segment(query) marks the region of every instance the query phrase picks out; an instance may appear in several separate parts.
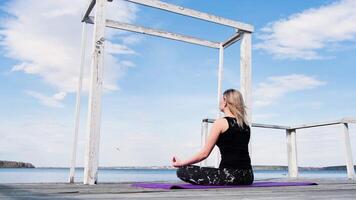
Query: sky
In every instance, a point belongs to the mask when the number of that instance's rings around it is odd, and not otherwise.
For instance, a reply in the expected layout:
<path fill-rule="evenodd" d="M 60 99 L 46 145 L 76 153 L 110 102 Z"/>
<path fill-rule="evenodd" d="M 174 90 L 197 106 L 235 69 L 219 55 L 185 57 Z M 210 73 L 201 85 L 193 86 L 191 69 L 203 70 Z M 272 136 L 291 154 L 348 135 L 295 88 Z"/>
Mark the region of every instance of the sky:
<path fill-rule="evenodd" d="M 287 126 L 336 120 L 346 117 L 356 117 L 356 85 L 354 80 L 356 57 L 356 0 L 276 0 L 272 1 L 230 0 L 219 1 L 207 0 L 167 0 L 167 2 L 253 25 L 255 29 L 252 35 L 252 122 L 257 123 L 283 125 Z M 200 150 L 201 119 L 206 118 L 215 118 L 217 113 L 217 82 L 218 50 L 171 40 L 106 28 L 106 34 L 102 106 L 99 166 L 169 166 L 173 155 L 185 160 Z M 30 162 L 39 167 L 69 167 L 74 131 L 76 93 L 80 61 L 81 17 L 87 0 L 50 0 L 46 1 L 28 0 L 2 0 L 0 4 L 0 83 L 1 96 L 0 135 L 0 160 L 10 160 Z M 115 20 L 169 31 L 215 41 L 224 41 L 235 32 L 231 28 L 118 0 L 107 4 L 107 18 Z M 297 130 L 298 166 L 316 166 L 345 165 L 345 150 L 342 125 Z M 252 165 L 287 165 L 286 142 L 285 131 L 257 128 L 251 128 Z M 88 94 L 93 25 L 87 25 L 88 33 L 83 85 L 77 162 L 77 166 L 83 166 L 87 127 Z M 225 50 L 224 60 L 223 89 L 240 88 L 240 41 Z M 356 125 L 349 124 L 353 158 L 356 164 Z M 214 164 L 214 150 L 208 159 L 208 164 Z"/>

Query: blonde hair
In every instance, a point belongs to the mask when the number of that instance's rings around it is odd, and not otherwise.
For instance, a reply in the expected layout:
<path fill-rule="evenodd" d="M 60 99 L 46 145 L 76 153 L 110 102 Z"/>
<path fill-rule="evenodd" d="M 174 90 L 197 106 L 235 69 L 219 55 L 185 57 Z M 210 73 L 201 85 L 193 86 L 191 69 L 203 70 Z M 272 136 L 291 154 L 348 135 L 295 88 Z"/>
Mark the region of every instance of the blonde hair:
<path fill-rule="evenodd" d="M 228 89 L 223 93 L 223 97 L 224 97 L 227 103 L 227 106 L 231 112 L 235 117 L 239 126 L 242 127 L 243 127 L 243 123 L 247 124 L 249 127 L 249 125 L 246 114 L 246 108 L 242 94 L 237 90 L 233 89 Z"/>

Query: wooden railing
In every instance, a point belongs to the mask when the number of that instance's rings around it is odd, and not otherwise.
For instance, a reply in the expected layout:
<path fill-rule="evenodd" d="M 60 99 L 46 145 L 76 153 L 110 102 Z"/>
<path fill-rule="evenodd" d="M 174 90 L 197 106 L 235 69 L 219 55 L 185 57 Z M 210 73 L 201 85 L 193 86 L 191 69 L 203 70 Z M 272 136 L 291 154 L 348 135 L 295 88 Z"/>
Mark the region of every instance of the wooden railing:
<path fill-rule="evenodd" d="M 355 173 L 352 155 L 352 151 L 351 146 L 349 130 L 348 123 L 356 123 L 356 118 L 344 118 L 337 120 L 324 122 L 287 126 L 276 125 L 266 124 L 252 123 L 252 127 L 260 128 L 281 129 L 285 130 L 286 132 L 287 158 L 288 156 L 288 173 L 290 178 L 294 178 L 298 177 L 297 147 L 296 138 L 297 130 L 300 129 L 319 127 L 325 126 L 336 125 L 341 124 L 343 128 L 344 141 L 346 156 L 346 161 L 347 175 L 348 179 L 355 180 Z M 208 124 L 214 122 L 214 119 L 202 119 L 201 138 L 201 145 L 204 146 L 208 133 Z M 207 160 L 201 161 L 201 166 L 207 166 Z M 218 159 L 218 157 L 215 158 Z M 217 164 L 214 165 L 217 166 Z"/>

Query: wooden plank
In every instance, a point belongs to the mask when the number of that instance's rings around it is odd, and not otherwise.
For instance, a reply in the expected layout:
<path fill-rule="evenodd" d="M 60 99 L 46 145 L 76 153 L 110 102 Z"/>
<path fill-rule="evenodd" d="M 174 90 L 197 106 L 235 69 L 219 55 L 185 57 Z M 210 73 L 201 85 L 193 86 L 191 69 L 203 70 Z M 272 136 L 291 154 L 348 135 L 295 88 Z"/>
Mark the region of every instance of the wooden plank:
<path fill-rule="evenodd" d="M 342 126 L 343 126 L 344 140 L 346 155 L 346 161 L 347 175 L 349 179 L 354 180 L 355 176 L 354 163 L 353 165 L 352 151 L 350 139 L 348 124 L 347 123 L 343 123 Z"/>
<path fill-rule="evenodd" d="M 297 155 L 297 151 L 296 134 L 296 130 L 294 129 L 290 129 L 286 130 L 286 137 L 287 151 L 288 163 L 288 167 L 289 177 L 292 178 L 297 178 L 298 176 L 298 172 Z"/>
<path fill-rule="evenodd" d="M 91 78 L 89 95 L 87 127 L 87 143 L 85 155 L 84 172 L 84 184 L 88 184 L 92 185 L 97 183 L 97 174 L 99 155 L 100 130 L 101 114 L 101 99 L 103 79 L 103 69 L 104 53 L 105 31 L 105 11 L 107 0 L 96 0 L 96 7 L 95 18 L 94 31 L 93 50 L 91 64 Z"/>
<path fill-rule="evenodd" d="M 227 199 L 247 199 L 258 200 L 291 199 L 295 200 L 314 199 L 339 199 L 354 200 L 356 195 L 356 182 L 349 180 L 319 178 L 303 178 L 299 177 L 297 180 L 284 178 L 282 179 L 255 179 L 255 181 L 308 181 L 318 183 L 318 185 L 306 186 L 265 187 L 257 187 L 253 188 L 249 187 L 216 189 L 190 190 L 171 190 L 147 189 L 130 187 L 131 183 L 110 183 L 100 184 L 93 186 L 78 184 L 50 183 L 34 184 L 0 184 L 0 198 L 3 199 L 146 199 L 207 199 L 214 199 L 218 200 Z M 173 183 L 179 183 L 178 179 Z"/>
<path fill-rule="evenodd" d="M 341 121 L 343 123 L 356 123 L 356 119 L 355 118 L 345 117 L 346 118 L 342 118 Z"/>
<path fill-rule="evenodd" d="M 194 10 L 175 5 L 160 1 L 156 0 L 124 0 L 126 1 L 138 4 L 167 11 L 175 13 L 182 15 L 191 17 L 223 25 L 235 28 L 241 30 L 249 32 L 253 32 L 255 28 L 251 25 L 244 23 L 235 21 L 221 17 Z"/>
<path fill-rule="evenodd" d="M 245 32 L 242 35 L 242 37 L 240 49 L 240 90 L 242 94 L 245 103 L 246 109 L 246 114 L 249 125 L 251 128 L 252 122 L 252 65 L 251 58 L 252 54 L 251 33 Z M 251 138 L 248 147 L 250 155 L 252 155 L 252 129 L 251 130 Z"/>
<path fill-rule="evenodd" d="M 203 122 L 214 123 L 215 119 L 209 119 L 207 118 L 202 120 Z"/>
<path fill-rule="evenodd" d="M 95 5 L 96 1 L 97 0 L 87 0 L 87 4 L 86 9 L 82 17 L 82 22 L 84 22 L 89 16 Z"/>
<path fill-rule="evenodd" d="M 81 54 L 79 72 L 78 84 L 76 98 L 75 120 L 75 124 L 74 135 L 72 151 L 70 169 L 69 179 L 69 183 L 74 183 L 75 170 L 76 162 L 77 147 L 78 139 L 78 134 L 80 118 L 81 98 L 82 84 L 83 76 L 83 72 L 85 61 L 85 54 L 87 38 L 87 27 L 86 23 L 82 23 L 82 31 L 81 50 Z"/>
<path fill-rule="evenodd" d="M 252 122 L 252 127 L 264 128 L 277 129 L 281 129 L 285 130 L 290 128 L 289 126 L 273 125 L 269 124 L 253 123 Z"/>
<path fill-rule="evenodd" d="M 189 43 L 203 46 L 217 49 L 221 46 L 218 42 L 214 42 L 203 39 L 201 39 L 184 35 L 174 33 L 161 30 L 144 27 L 121 22 L 119 22 L 111 20 L 106 20 L 106 26 L 110 28 L 112 28 L 124 30 L 138 33 L 150 35 L 169 39 L 185 42 Z M 89 17 L 89 19 L 85 21 L 92 24 L 94 20 L 93 17 Z"/>
<path fill-rule="evenodd" d="M 340 120 L 335 120 L 333 121 L 321 122 L 306 124 L 297 125 L 291 126 L 291 129 L 296 129 L 309 128 L 316 127 L 325 126 L 334 125 L 342 123 L 342 121 Z"/>
<path fill-rule="evenodd" d="M 230 46 L 241 39 L 242 33 L 240 32 L 238 32 L 235 34 L 227 40 L 225 42 L 224 41 L 222 45 L 225 49 L 226 48 Z"/>

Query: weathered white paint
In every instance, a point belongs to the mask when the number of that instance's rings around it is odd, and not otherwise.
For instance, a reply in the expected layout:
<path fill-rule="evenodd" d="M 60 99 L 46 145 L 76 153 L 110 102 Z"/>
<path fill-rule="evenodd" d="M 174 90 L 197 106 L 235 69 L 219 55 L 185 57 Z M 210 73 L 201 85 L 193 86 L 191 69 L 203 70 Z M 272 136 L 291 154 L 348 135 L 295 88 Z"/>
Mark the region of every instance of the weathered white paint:
<path fill-rule="evenodd" d="M 222 82 L 223 76 L 224 58 L 224 48 L 222 43 L 220 43 L 219 48 L 219 60 L 218 73 L 218 77 L 217 100 L 217 118 L 219 118 L 222 116 L 219 108 L 221 97 L 222 99 Z M 221 159 L 221 155 L 219 150 L 220 149 L 216 148 L 215 153 L 215 160 L 214 167 L 218 168 Z"/>
<path fill-rule="evenodd" d="M 205 144 L 204 137 L 204 124 L 207 122 L 202 121 L 201 124 L 201 150 L 203 148 Z M 200 167 L 203 167 L 203 162 L 200 162 Z"/>
<path fill-rule="evenodd" d="M 252 123 L 252 71 L 252 67 L 251 58 L 252 54 L 251 47 L 251 33 L 245 32 L 242 35 L 240 51 L 240 90 L 243 96 L 245 102 L 247 119 L 250 127 L 251 127 Z M 251 130 L 251 138 L 248 147 L 250 155 L 252 156 L 252 140 L 253 136 L 252 131 L 252 127 Z"/>
<path fill-rule="evenodd" d="M 201 147 L 203 148 L 206 143 L 208 134 L 208 122 L 205 122 L 203 119 L 202 123 L 201 138 Z M 203 167 L 203 166 L 207 166 L 207 157 L 206 159 L 200 162 L 200 166 Z"/>
<path fill-rule="evenodd" d="M 239 29 L 245 31 L 249 32 L 253 32 L 255 28 L 251 25 L 240 22 L 235 21 L 218 16 L 213 15 L 190 9 L 160 1 L 156 0 L 126 0 L 126 1 L 143 5 L 175 13 L 207 21 L 227 26 Z"/>
<path fill-rule="evenodd" d="M 340 120 L 334 120 L 332 121 L 321 122 L 306 124 L 304 124 L 291 126 L 291 129 L 300 129 L 317 127 L 322 126 L 334 125 L 342 123 L 344 123 Z"/>
<path fill-rule="evenodd" d="M 343 118 L 340 120 L 342 124 L 343 123 L 356 123 L 356 119 L 354 118 L 347 117 Z"/>
<path fill-rule="evenodd" d="M 224 49 L 222 45 L 222 43 L 220 43 L 219 46 L 219 63 L 218 67 L 217 84 L 217 118 L 221 117 L 221 112 L 219 108 L 221 97 L 222 99 L 222 82 L 223 76 L 224 58 Z"/>
<path fill-rule="evenodd" d="M 83 71 L 84 66 L 85 62 L 85 53 L 87 37 L 87 30 L 86 23 L 82 23 L 82 31 L 81 50 L 81 54 L 80 63 L 79 74 L 77 91 L 76 98 L 75 120 L 75 126 L 73 144 L 72 152 L 71 157 L 70 173 L 69 178 L 69 183 L 74 183 L 75 170 L 76 162 L 77 147 L 78 139 L 78 134 L 80 118 L 81 94 L 82 87 Z"/>
<path fill-rule="evenodd" d="M 294 178 L 298 177 L 298 170 L 297 157 L 297 153 L 296 134 L 296 130 L 294 129 L 288 129 L 287 131 L 286 129 L 287 153 L 288 161 L 288 165 L 289 177 Z"/>
<path fill-rule="evenodd" d="M 288 126 L 275 125 L 267 124 L 256 123 L 252 123 L 252 127 L 264 128 L 277 129 L 282 129 L 287 130 L 285 129 L 290 129 L 290 127 Z"/>
<path fill-rule="evenodd" d="M 94 7 L 96 2 L 96 0 L 87 0 L 87 4 L 85 8 L 86 8 L 84 13 L 82 17 L 82 22 L 83 22 L 87 19 Z"/>
<path fill-rule="evenodd" d="M 149 28 L 130 24 L 111 20 L 106 20 L 106 26 L 110 28 L 112 28 L 124 30 L 138 33 L 150 35 L 169 39 L 185 42 L 189 43 L 208 47 L 213 48 L 219 48 L 220 46 L 219 42 L 214 42 L 207 40 L 179 34 L 174 33 L 165 31 L 162 30 Z M 90 16 L 86 21 L 88 23 L 93 23 L 94 18 Z"/>
<path fill-rule="evenodd" d="M 348 124 L 347 123 L 343 123 L 342 125 L 343 127 L 344 139 L 346 154 L 346 163 L 347 173 L 348 179 L 352 179 L 352 181 L 355 177 L 355 173 L 353 161 L 352 154 L 352 150 L 350 140 Z"/>
<path fill-rule="evenodd" d="M 91 65 L 91 86 L 89 96 L 87 127 L 87 143 L 85 155 L 84 172 L 84 184 L 88 184 L 92 185 L 97 183 L 97 174 L 99 155 L 100 130 L 101 116 L 101 99 L 103 79 L 104 46 L 105 18 L 105 11 L 107 0 L 96 0 L 95 20 L 94 29 L 93 51 Z"/>
<path fill-rule="evenodd" d="M 231 37 L 222 43 L 222 45 L 225 49 L 226 48 L 230 46 L 241 39 L 242 35 L 242 33 L 240 32 L 238 32 Z"/>

